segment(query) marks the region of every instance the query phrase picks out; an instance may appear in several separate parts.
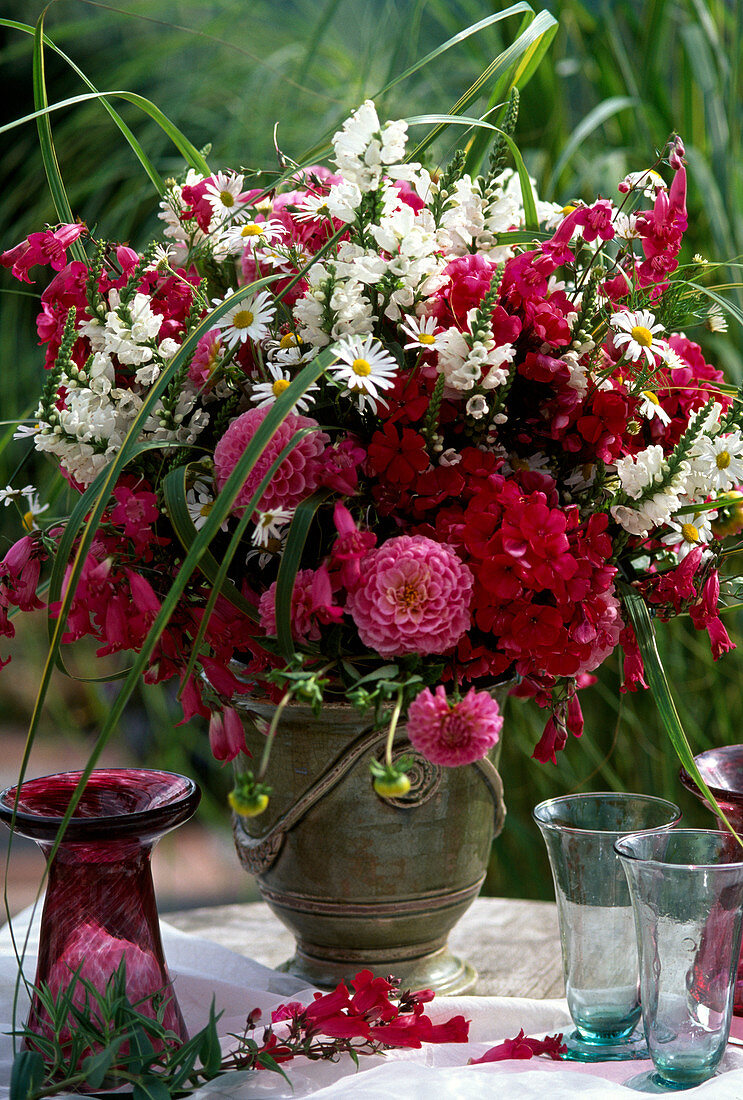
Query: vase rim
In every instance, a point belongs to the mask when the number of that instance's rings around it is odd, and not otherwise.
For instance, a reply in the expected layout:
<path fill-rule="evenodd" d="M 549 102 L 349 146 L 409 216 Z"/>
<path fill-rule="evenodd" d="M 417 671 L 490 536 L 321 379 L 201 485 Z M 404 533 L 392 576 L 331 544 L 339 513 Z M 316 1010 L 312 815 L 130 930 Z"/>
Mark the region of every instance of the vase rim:
<path fill-rule="evenodd" d="M 141 835 L 159 835 L 188 820 L 196 810 L 202 794 L 196 782 L 184 775 L 157 769 L 119 768 L 94 769 L 88 778 L 75 814 L 70 819 L 64 833 L 64 841 L 119 839 Z M 25 779 L 20 785 L 20 794 L 15 815 L 14 810 L 19 784 L 13 784 L 0 792 L 0 820 L 19 834 L 37 840 L 55 840 L 69 799 L 83 774 L 81 769 Z M 112 796 L 108 804 L 97 796 Z"/>
<path fill-rule="evenodd" d="M 697 766 L 708 764 L 714 759 L 726 763 L 738 763 L 740 767 L 741 781 L 740 788 L 719 786 L 719 781 L 713 782 L 706 776 L 701 768 L 702 778 L 716 801 L 735 805 L 737 807 L 743 807 L 743 744 L 714 747 L 697 754 L 693 758 Z M 682 767 L 679 772 L 679 779 L 684 787 L 703 801 L 707 801 L 687 770 Z"/>

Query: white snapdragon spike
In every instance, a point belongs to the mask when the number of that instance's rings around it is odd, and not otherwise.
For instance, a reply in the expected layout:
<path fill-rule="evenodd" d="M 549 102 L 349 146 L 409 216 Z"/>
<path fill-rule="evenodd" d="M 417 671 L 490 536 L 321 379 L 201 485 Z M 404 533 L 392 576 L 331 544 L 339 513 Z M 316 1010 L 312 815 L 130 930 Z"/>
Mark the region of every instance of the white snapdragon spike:
<path fill-rule="evenodd" d="M 659 479 L 663 469 L 665 458 L 662 446 L 654 444 L 634 455 L 629 455 L 617 460 L 616 467 L 622 489 L 631 499 L 637 499 L 647 487 Z"/>
<path fill-rule="evenodd" d="M 581 347 L 567 351 L 561 356 L 562 360 L 568 367 L 570 371 L 570 376 L 566 384 L 578 393 L 581 397 L 586 394 L 588 387 L 588 368 L 586 364 L 581 362 L 581 358 L 585 354 L 585 350 Z"/>
<path fill-rule="evenodd" d="M 408 337 L 408 342 L 403 345 L 404 350 L 414 350 L 420 352 L 439 350 L 439 339 L 436 331 L 439 326 L 435 317 L 421 317 L 407 316 L 400 322 L 400 327 L 404 335 Z"/>
<path fill-rule="evenodd" d="M 663 424 L 668 425 L 671 421 L 671 417 L 662 406 L 656 394 L 652 391 L 646 390 L 639 395 L 641 399 L 638 408 L 638 413 L 648 420 L 657 419 Z"/>
<path fill-rule="evenodd" d="M 675 548 L 679 561 L 683 560 L 691 550 L 700 545 L 706 545 L 713 537 L 711 523 L 716 517 L 717 513 L 713 511 L 703 511 L 698 514 L 678 517 L 666 524 L 672 531 L 661 538 L 661 542 L 666 545 Z"/>
<path fill-rule="evenodd" d="M 196 530 L 201 530 L 210 515 L 214 502 L 214 496 L 206 482 L 199 479 L 194 482 L 192 487 L 187 490 L 186 503 L 189 515 Z M 224 531 L 228 529 L 227 520 L 220 525 L 220 530 Z"/>
<path fill-rule="evenodd" d="M 692 479 L 697 486 L 704 487 L 708 493 L 723 492 L 733 488 L 737 488 L 743 484 L 743 440 L 738 430 L 732 432 L 715 436 L 704 435 L 696 442 L 691 460 L 692 470 Z"/>
<path fill-rule="evenodd" d="M 334 339 L 352 335 L 367 335 L 371 333 L 375 319 L 371 303 L 365 293 L 363 283 L 353 278 L 342 279 L 337 276 L 334 264 L 327 267 L 319 261 L 307 272 L 308 290 L 295 304 L 293 312 L 299 327 L 299 334 L 302 340 L 319 348 L 325 347 Z"/>
<path fill-rule="evenodd" d="M 472 396 L 467 402 L 466 407 L 466 414 L 476 420 L 482 419 L 487 415 L 489 408 L 486 398 L 480 394 Z"/>
<path fill-rule="evenodd" d="M 456 181 L 450 204 L 443 213 L 437 235 L 440 247 L 456 256 L 466 255 L 471 249 L 473 242 L 485 231 L 485 215 L 483 199 L 479 192 L 473 186 L 471 179 L 466 175 Z"/>
<path fill-rule="evenodd" d="M 356 335 L 339 342 L 336 346 L 335 350 L 341 362 L 328 367 L 328 375 L 335 381 L 345 385 L 345 393 L 358 397 L 358 408 L 362 411 L 368 406 L 374 414 L 377 410 L 377 403 L 386 404 L 379 392 L 393 388 L 398 369 L 398 365 L 394 358 L 386 351 L 381 343 L 369 335 L 364 341 Z"/>
<path fill-rule="evenodd" d="M 341 183 L 333 185 L 326 198 L 326 206 L 330 217 L 347 224 L 355 220 L 356 212 L 362 201 L 362 193 L 357 183 L 352 180 L 345 180 Z"/>
<path fill-rule="evenodd" d="M 344 122 L 342 130 L 334 134 L 333 143 L 336 165 L 344 179 L 357 185 L 361 193 L 377 190 L 384 174 L 394 178 L 401 178 L 401 173 L 405 173 L 408 167 L 402 164 L 407 136 L 407 124 L 403 121 L 380 123 L 374 103 L 368 99 Z"/>
<path fill-rule="evenodd" d="M 457 327 L 451 327 L 438 335 L 438 357 L 437 361 L 438 371 L 444 375 L 447 387 L 452 391 L 470 391 L 480 380 L 482 373 L 481 365 L 469 359 L 470 349 L 463 333 Z"/>
<path fill-rule="evenodd" d="M 162 323 L 162 317 L 153 311 L 148 295 L 137 292 L 126 309 L 119 304 L 117 296 L 110 295 L 111 308 L 106 314 L 105 329 L 103 333 L 103 350 L 110 355 L 115 355 L 121 364 L 139 366 L 145 363 L 149 363 L 154 354 L 152 343 L 157 340 Z M 127 320 L 120 315 L 128 313 Z"/>
<path fill-rule="evenodd" d="M 280 395 L 288 389 L 292 380 L 290 373 L 273 362 L 268 362 L 267 368 L 271 377 L 269 381 L 254 384 L 250 399 L 259 409 L 272 405 Z M 295 410 L 301 412 L 307 412 L 315 400 L 313 393 L 318 391 L 318 386 L 313 383 L 295 405 Z"/>
<path fill-rule="evenodd" d="M 231 349 L 249 340 L 256 342 L 268 336 L 270 331 L 269 327 L 274 318 L 276 309 L 270 294 L 262 290 L 257 296 L 240 301 L 215 321 L 215 327 L 220 329 L 222 334 L 221 338 L 227 348 Z M 216 308 L 234 292 L 230 290 L 224 299 L 214 299 L 211 304 Z"/>
<path fill-rule="evenodd" d="M 664 355 L 668 349 L 668 344 L 658 335 L 664 331 L 662 325 L 656 324 L 654 315 L 647 310 L 629 311 L 625 310 L 614 313 L 610 319 L 610 327 L 614 333 L 613 341 L 616 347 L 623 351 L 624 356 L 635 363 L 644 355 L 650 367 L 655 366 L 655 355 Z"/>
<path fill-rule="evenodd" d="M 294 509 L 285 509 L 277 508 L 269 512 L 257 512 L 255 520 L 255 527 L 251 537 L 252 544 L 256 547 L 266 548 L 272 540 L 281 540 L 285 534 L 286 525 L 290 522 L 294 514 Z"/>

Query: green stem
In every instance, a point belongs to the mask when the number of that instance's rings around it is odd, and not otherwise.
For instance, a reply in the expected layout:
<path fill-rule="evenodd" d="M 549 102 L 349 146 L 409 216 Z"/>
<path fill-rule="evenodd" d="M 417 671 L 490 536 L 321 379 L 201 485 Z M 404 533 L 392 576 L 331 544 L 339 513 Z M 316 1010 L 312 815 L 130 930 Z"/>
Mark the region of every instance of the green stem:
<path fill-rule="evenodd" d="M 277 706 L 268 730 L 257 779 L 260 782 L 264 778 L 270 758 L 270 754 L 274 737 L 282 714 L 292 697 L 292 691 L 287 691 Z"/>
<path fill-rule="evenodd" d="M 390 723 L 385 750 L 385 761 L 388 766 L 392 767 L 392 746 L 396 730 L 402 709 L 403 703 L 403 691 L 401 687 L 398 691 L 397 699 Z"/>

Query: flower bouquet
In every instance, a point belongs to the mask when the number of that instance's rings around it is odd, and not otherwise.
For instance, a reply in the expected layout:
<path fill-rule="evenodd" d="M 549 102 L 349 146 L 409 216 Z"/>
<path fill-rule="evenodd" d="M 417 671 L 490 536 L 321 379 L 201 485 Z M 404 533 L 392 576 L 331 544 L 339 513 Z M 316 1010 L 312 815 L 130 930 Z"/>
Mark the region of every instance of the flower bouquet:
<path fill-rule="evenodd" d="M 464 150 L 438 171 L 407 154 L 407 123 L 381 121 L 369 100 L 333 136 L 331 166 L 291 164 L 268 186 L 236 172 L 210 170 L 200 155 L 180 180 L 168 180 L 160 205 L 163 235 L 140 251 L 92 235 L 80 222 L 48 227 L 0 255 L 17 279 L 31 283 L 39 266 L 53 269 L 37 321 L 47 369 L 38 409 L 15 433 L 54 460 L 69 487 L 70 515 L 48 519 L 33 486 L 2 490 L 4 503 L 19 502 L 27 531 L 0 562 L 0 633 L 12 636 L 11 612 L 39 609 L 42 568 L 52 565 L 46 600 L 53 625 L 52 648 L 91 635 L 101 656 L 128 650 L 137 654 L 126 683 L 176 681 L 185 716 L 205 716 L 215 757 L 232 760 L 246 748 L 235 700 L 248 691 L 278 703 L 260 766 L 244 775 L 231 800 L 241 814 L 261 812 L 270 793 L 262 782 L 278 717 L 287 702 L 347 701 L 390 725 L 386 754 L 373 776 L 378 794 L 391 797 L 407 790 L 406 763 L 390 752 L 400 718 L 413 747 L 434 764 L 451 767 L 482 758 L 498 740 L 503 720 L 491 687 L 511 678 L 548 713 L 534 757 L 546 762 L 583 730 L 578 691 L 618 645 L 624 650 L 624 687 L 633 690 L 650 679 L 687 769 L 694 770 L 655 655 L 651 621 L 686 612 L 710 637 L 715 658 L 732 646 L 719 617 L 725 538 L 743 525 L 741 400 L 685 332 L 698 323 L 722 324 L 723 299 L 699 283 L 706 261 L 678 265 L 686 218 L 684 148 L 675 136 L 654 166 L 618 182 L 617 196 L 562 208 L 539 202 L 513 139 L 519 97 L 515 90 L 480 175 L 466 171 Z M 129 695 L 125 689 L 113 709 L 110 729 Z"/>

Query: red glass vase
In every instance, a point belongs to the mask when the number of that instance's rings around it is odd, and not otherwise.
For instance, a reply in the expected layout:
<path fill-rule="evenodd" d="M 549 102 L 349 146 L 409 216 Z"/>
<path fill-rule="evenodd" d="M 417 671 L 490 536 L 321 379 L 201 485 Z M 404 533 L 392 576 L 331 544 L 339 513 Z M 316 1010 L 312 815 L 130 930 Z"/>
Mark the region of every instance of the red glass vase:
<path fill-rule="evenodd" d="M 743 836 L 743 745 L 730 745 L 709 750 L 693 757 L 703 779 L 719 806 L 738 835 Z M 733 1013 L 737 1016 L 743 1016 L 743 952 L 742 948 L 736 978 Z M 683 768 L 680 773 L 681 783 L 695 795 L 711 810 L 711 807 L 687 772 Z M 718 819 L 720 829 L 726 829 L 725 823 Z"/>
<path fill-rule="evenodd" d="M 81 776 L 81 772 L 60 773 L 23 782 L 13 818 L 18 788 L 13 786 L 0 793 L 0 818 L 19 835 L 36 840 L 48 859 L 48 881 L 41 921 L 36 985 L 46 983 L 54 993 L 68 985 L 76 971 L 100 990 L 125 959 L 127 997 L 153 1019 L 158 1005 L 165 1001 L 163 1024 L 184 1040 L 188 1035 L 172 988 L 163 953 L 150 864 L 151 852 L 159 837 L 191 818 L 201 798 L 198 786 L 186 777 L 162 771 L 133 769 L 103 769 L 92 772 L 53 859 L 49 857 L 62 819 Z M 33 999 L 28 1025 L 34 1032 L 45 1033 L 45 1015 L 37 998 Z M 75 1003 L 84 1004 L 86 992 L 79 985 L 74 997 Z"/>

